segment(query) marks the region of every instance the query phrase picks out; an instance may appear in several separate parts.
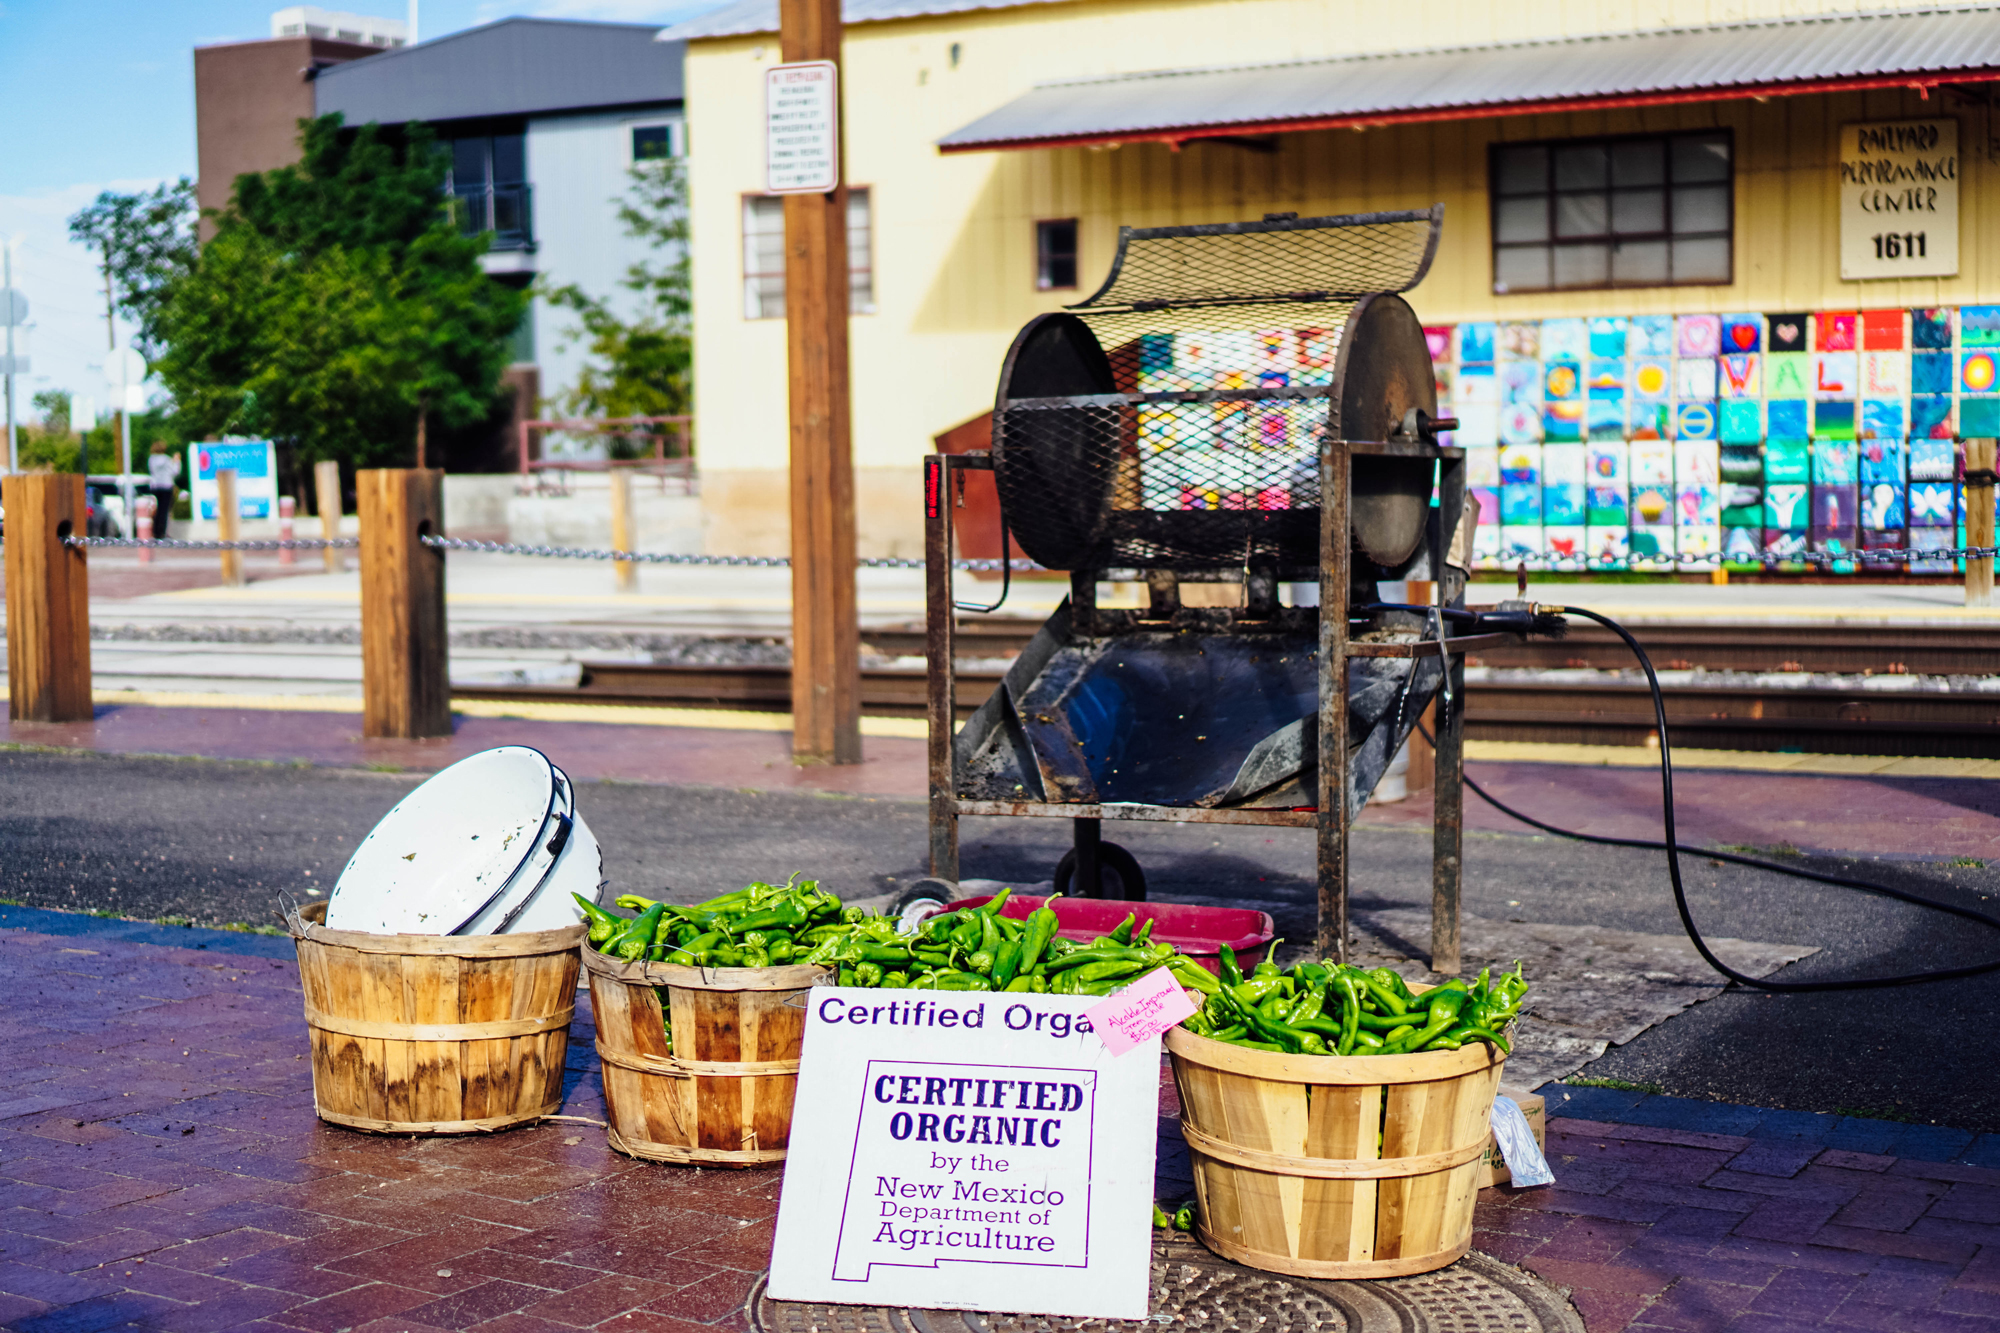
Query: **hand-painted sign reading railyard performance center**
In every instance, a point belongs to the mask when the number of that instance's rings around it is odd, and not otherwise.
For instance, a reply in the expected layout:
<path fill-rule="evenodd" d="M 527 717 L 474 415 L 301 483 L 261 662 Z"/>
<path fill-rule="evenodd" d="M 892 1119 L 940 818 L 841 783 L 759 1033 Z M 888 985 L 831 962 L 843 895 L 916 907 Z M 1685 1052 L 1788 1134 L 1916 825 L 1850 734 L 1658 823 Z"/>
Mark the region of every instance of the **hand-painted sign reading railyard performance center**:
<path fill-rule="evenodd" d="M 1095 997 L 816 988 L 812 990 L 769 1288 L 775 1299 L 1124 1318 L 1146 1315 L 1159 1062 L 1158 1037 L 1114 1058 L 1082 1014 Z"/>

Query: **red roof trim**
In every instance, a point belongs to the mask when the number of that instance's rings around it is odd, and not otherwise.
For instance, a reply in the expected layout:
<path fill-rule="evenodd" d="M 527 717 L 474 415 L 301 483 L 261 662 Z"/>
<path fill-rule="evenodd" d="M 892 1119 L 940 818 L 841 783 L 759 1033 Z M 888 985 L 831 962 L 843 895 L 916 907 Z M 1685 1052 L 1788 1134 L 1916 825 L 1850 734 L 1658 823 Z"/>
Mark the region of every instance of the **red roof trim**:
<path fill-rule="evenodd" d="M 1610 94 L 1576 98 L 1242 122 L 1114 132 L 1099 132 L 940 146 L 942 154 L 1151 142 L 1166 143 L 1175 148 L 1194 140 L 1342 128 L 1358 129 L 1511 116 L 1683 104 L 1895 88 L 1914 89 L 1928 98 L 1932 89 L 1946 84 L 2000 81 L 2000 67 L 1956 71 L 1839 78 L 1643 93 Z"/>

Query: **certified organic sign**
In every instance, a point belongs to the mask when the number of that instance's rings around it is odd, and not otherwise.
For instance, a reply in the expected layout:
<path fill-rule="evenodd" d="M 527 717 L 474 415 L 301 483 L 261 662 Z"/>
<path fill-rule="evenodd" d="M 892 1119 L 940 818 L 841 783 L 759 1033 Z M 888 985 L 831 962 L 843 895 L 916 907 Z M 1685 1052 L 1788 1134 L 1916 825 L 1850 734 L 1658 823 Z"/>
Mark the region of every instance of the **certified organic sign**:
<path fill-rule="evenodd" d="M 1132 1319 L 1147 1315 L 1159 1043 L 1155 1036 L 1126 1058 L 1113 1057 L 1082 1015 L 1094 997 L 822 988 L 812 990 L 769 1284 L 774 1299 Z"/>
<path fill-rule="evenodd" d="M 837 66 L 829 60 L 776 65 L 766 72 L 767 154 L 767 192 L 774 194 L 797 193 L 823 193 L 835 189 L 839 180 Z"/>
<path fill-rule="evenodd" d="M 1842 127 L 1840 152 L 1841 274 L 1843 280 L 1956 275 L 1958 268 L 1959 190 L 1958 125 L 1955 119 L 1852 123 Z"/>

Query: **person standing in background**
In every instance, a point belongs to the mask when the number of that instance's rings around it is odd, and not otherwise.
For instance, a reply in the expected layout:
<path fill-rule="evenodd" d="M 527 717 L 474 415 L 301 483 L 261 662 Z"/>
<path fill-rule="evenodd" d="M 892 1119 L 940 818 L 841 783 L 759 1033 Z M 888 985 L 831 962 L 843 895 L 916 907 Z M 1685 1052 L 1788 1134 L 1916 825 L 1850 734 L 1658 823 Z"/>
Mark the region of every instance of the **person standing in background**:
<path fill-rule="evenodd" d="M 165 539 L 168 535 L 169 516 L 176 494 L 176 486 L 180 470 L 180 460 L 165 440 L 154 440 L 148 462 L 149 490 L 155 502 L 152 520 L 152 535 L 155 540 Z"/>

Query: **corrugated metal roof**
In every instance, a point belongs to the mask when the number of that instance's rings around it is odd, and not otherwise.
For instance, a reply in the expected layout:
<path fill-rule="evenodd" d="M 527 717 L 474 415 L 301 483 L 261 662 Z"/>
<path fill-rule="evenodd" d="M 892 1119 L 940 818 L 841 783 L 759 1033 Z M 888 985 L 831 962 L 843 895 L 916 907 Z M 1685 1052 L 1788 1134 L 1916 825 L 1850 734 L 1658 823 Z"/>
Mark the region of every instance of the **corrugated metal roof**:
<path fill-rule="evenodd" d="M 779 0 L 737 0 L 718 9 L 659 32 L 661 41 L 680 41 L 778 32 Z M 1060 3 L 1064 0 L 842 0 L 843 23 L 854 24 L 983 10 L 1011 8 L 1032 4 Z"/>
<path fill-rule="evenodd" d="M 938 141 L 943 152 L 1116 141 L 1169 140 L 1648 102 L 1671 102 L 2000 77 L 2000 7 L 1974 6 L 1773 20 L 1649 33 L 1495 45 L 1242 67 L 1175 70 L 1062 81 L 1042 85 Z"/>
<path fill-rule="evenodd" d="M 512 18 L 320 71 L 314 85 L 317 113 L 342 112 L 349 124 L 447 120 L 528 115 L 621 106 L 675 103 L 683 100 L 683 44 L 659 44 L 655 25 Z"/>

